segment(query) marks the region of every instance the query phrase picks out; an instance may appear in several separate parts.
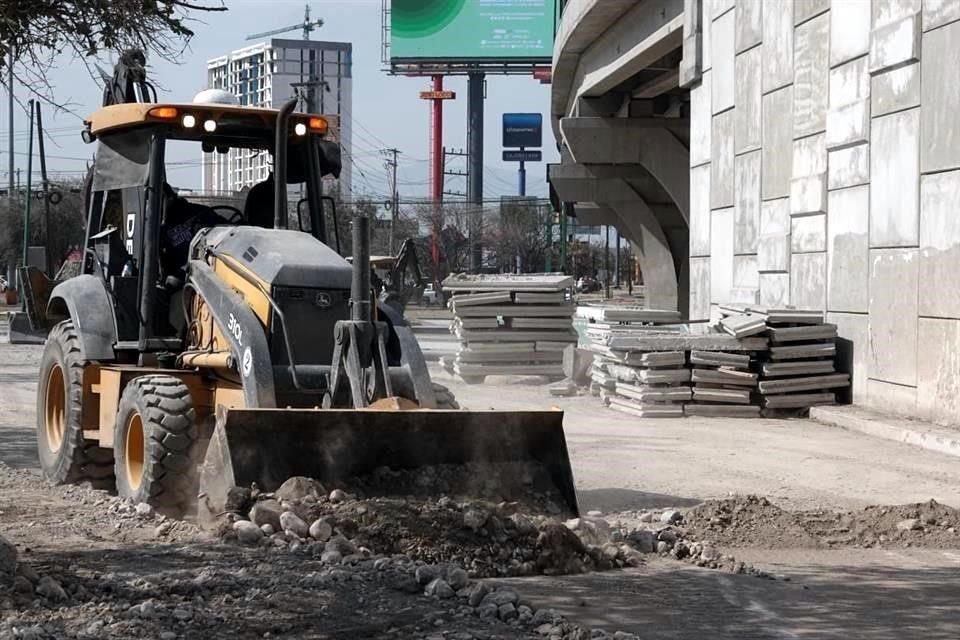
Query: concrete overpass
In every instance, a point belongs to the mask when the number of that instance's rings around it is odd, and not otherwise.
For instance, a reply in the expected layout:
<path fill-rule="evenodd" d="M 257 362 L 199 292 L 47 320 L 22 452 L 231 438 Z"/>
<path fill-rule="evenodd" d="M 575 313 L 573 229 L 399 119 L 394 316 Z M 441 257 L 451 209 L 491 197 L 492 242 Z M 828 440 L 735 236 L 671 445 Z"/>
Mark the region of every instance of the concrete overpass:
<path fill-rule="evenodd" d="M 562 163 L 549 166 L 549 179 L 560 200 L 572 203 L 579 224 L 612 224 L 631 242 L 645 281 L 647 306 L 687 311 L 689 298 L 690 134 L 690 92 L 679 87 L 683 59 L 684 0 L 569 0 L 565 5 L 555 44 L 552 101 L 552 124 L 561 148 Z"/>

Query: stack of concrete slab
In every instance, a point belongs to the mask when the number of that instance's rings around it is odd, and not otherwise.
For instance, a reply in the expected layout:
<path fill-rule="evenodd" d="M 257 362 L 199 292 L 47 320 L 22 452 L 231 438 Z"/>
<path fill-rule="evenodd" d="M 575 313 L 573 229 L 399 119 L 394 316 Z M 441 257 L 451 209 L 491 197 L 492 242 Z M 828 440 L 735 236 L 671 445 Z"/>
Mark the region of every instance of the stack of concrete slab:
<path fill-rule="evenodd" d="M 476 275 L 454 274 L 443 282 L 444 289 L 454 293 L 449 305 L 454 314 L 450 329 L 459 339 L 459 349 L 450 368 L 467 382 L 481 382 L 489 375 L 538 375 L 554 378 L 563 377 L 563 349 L 577 341 L 572 322 L 574 307 L 567 299 L 566 290 L 573 285 L 572 277 L 552 275 Z"/>
<path fill-rule="evenodd" d="M 732 417 L 754 417 L 760 414 L 759 399 L 756 392 L 758 375 L 751 370 L 751 353 L 738 353 L 722 351 L 708 351 L 694 350 L 690 355 L 692 390 L 692 402 L 687 404 L 685 408 L 686 415 L 697 416 Z"/>
<path fill-rule="evenodd" d="M 613 409 L 641 417 L 679 417 L 683 415 L 684 403 L 690 400 L 691 394 L 689 383 L 690 371 L 686 366 L 686 354 L 681 351 L 664 352 L 630 352 L 621 362 L 598 358 L 607 362 L 607 369 L 616 380 L 613 393 L 607 394 L 607 404 Z"/>
<path fill-rule="evenodd" d="M 836 390 L 850 385 L 849 374 L 836 372 L 835 363 L 837 329 L 835 325 L 824 323 L 823 312 L 794 309 L 773 309 L 724 305 L 720 311 L 728 315 L 720 321 L 732 325 L 747 323 L 743 318 L 760 319 L 765 323 L 765 333 L 771 343 L 769 349 L 762 353 L 755 367 L 758 377 L 758 388 L 763 408 L 772 411 L 784 409 L 804 409 L 817 405 L 836 403 Z"/>

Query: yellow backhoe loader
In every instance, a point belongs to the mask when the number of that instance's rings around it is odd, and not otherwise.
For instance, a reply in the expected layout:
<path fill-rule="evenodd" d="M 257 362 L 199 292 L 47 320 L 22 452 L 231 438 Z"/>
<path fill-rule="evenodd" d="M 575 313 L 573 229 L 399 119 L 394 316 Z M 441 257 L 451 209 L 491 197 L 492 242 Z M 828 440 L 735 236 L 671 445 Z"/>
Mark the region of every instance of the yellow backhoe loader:
<path fill-rule="evenodd" d="M 83 273 L 56 285 L 44 300 L 32 300 L 34 319 L 49 331 L 40 365 L 37 430 L 39 457 L 45 476 L 56 484 L 88 480 L 172 515 L 222 512 L 231 487 L 255 485 L 267 492 L 294 475 L 341 483 L 385 467 L 398 470 L 430 465 L 461 465 L 466 472 L 487 464 L 504 500 L 547 494 L 570 517 L 578 512 L 560 411 L 506 412 L 457 410 L 449 392 L 433 384 L 415 338 L 399 313 L 377 302 L 370 284 L 368 218 L 353 219 L 353 266 L 326 244 L 333 212 L 323 193 L 322 176 L 340 174 L 340 148 L 328 140 L 328 123 L 321 115 L 294 113 L 294 99 L 278 110 L 241 106 L 227 93 L 207 90 L 191 103 L 155 103 L 143 73 L 134 68 L 106 91 L 105 106 L 89 117 L 82 137 L 97 148 L 91 183 Z M 197 158 L 203 150 L 208 184 L 216 188 L 230 171 L 243 178 L 252 155 L 271 154 L 273 172 L 250 190 L 244 208 L 192 203 L 171 187 L 185 158 Z M 304 198 L 288 211 L 288 186 L 302 185 Z M 527 469 L 517 477 L 508 477 L 514 468 Z"/>

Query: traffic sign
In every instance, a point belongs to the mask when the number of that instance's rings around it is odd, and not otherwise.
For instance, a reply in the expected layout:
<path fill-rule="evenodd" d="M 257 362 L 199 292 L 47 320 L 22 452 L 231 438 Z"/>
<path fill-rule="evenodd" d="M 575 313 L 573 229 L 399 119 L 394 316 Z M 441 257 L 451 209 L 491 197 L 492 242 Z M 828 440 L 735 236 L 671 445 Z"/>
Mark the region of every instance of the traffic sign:
<path fill-rule="evenodd" d="M 539 150 L 504 150 L 502 158 L 504 162 L 538 162 L 542 161 L 542 152 Z"/>

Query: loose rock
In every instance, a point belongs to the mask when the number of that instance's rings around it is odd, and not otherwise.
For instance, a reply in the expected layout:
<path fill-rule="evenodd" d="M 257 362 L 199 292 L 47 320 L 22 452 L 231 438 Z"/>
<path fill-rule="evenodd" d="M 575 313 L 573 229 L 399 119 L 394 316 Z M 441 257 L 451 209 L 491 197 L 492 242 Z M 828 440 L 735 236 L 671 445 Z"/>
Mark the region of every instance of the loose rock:
<path fill-rule="evenodd" d="M 282 530 L 299 538 L 306 538 L 309 534 L 309 527 L 301 518 L 291 511 L 284 511 L 280 517 L 280 522 Z"/>
<path fill-rule="evenodd" d="M 280 517 L 284 510 L 279 502 L 271 499 L 259 501 L 251 508 L 249 515 L 249 520 L 259 526 L 266 524 L 270 524 L 274 531 L 278 531 L 283 530 L 280 521 Z"/>
<path fill-rule="evenodd" d="M 67 595 L 60 583 L 49 576 L 43 576 L 40 580 L 35 591 L 40 595 L 52 600 L 59 601 L 67 599 Z"/>
<path fill-rule="evenodd" d="M 922 529 L 923 526 L 918 518 L 912 518 L 903 520 L 897 523 L 896 528 L 901 531 L 909 531 Z"/>
<path fill-rule="evenodd" d="M 265 532 L 253 522 L 245 520 L 241 520 L 234 523 L 233 528 L 236 533 L 238 539 L 242 544 L 253 545 L 259 544 L 260 540 L 264 538 Z"/>
<path fill-rule="evenodd" d="M 326 519 L 320 518 L 312 523 L 309 528 L 309 533 L 310 537 L 321 542 L 325 542 L 331 538 L 333 532 L 333 528 Z"/>
<path fill-rule="evenodd" d="M 298 501 L 308 498 L 318 499 L 327 494 L 326 490 L 317 480 L 301 476 L 295 476 L 288 479 L 278 488 L 274 494 L 279 500 L 286 501 Z"/>
<path fill-rule="evenodd" d="M 435 596 L 442 599 L 452 598 L 455 594 L 455 593 L 451 586 L 446 581 L 441 578 L 436 578 L 429 583 L 428 583 L 423 593 L 428 596 Z"/>

